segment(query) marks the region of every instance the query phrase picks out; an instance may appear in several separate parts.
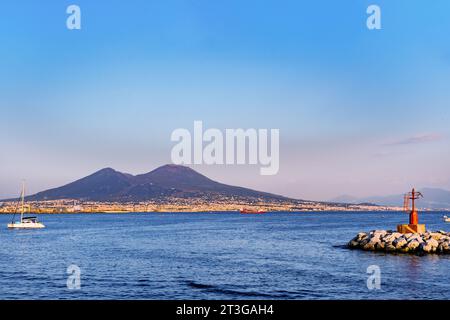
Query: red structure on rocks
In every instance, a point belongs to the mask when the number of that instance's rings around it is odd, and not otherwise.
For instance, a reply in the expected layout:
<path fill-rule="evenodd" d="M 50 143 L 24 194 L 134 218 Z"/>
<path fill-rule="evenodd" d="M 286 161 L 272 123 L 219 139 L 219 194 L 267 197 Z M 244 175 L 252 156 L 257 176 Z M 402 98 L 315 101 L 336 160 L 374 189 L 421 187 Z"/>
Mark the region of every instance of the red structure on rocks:
<path fill-rule="evenodd" d="M 423 197 L 422 193 L 418 192 L 413 188 L 412 191 L 405 194 L 404 199 L 404 209 L 407 213 L 409 210 L 409 205 L 411 200 L 412 208 L 409 214 L 409 224 L 397 225 L 397 231 L 401 233 L 425 233 L 426 229 L 424 224 L 419 224 L 418 214 L 415 201 Z"/>

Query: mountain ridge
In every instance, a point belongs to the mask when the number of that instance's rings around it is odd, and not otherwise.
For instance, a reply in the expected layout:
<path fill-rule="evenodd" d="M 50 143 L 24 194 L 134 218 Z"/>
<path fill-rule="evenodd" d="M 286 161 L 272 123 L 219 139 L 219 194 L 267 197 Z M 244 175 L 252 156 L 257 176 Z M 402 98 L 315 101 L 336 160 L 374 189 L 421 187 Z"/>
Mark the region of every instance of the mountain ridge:
<path fill-rule="evenodd" d="M 267 200 L 286 200 L 291 199 L 283 196 L 242 187 L 224 184 L 211 179 L 186 166 L 168 164 L 159 167 L 147 173 L 134 175 L 117 171 L 112 168 L 104 168 L 82 178 L 62 186 L 46 190 L 26 197 L 27 200 L 36 201 L 69 199 L 89 201 L 122 202 L 151 200 L 172 197 L 186 198 L 193 197 L 240 197 L 259 198 Z"/>

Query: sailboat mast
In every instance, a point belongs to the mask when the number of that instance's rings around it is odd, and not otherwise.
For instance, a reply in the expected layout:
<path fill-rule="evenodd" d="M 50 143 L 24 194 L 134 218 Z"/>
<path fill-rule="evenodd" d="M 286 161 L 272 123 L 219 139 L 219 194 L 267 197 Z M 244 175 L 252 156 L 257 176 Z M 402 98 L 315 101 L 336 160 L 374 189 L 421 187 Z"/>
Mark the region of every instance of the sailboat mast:
<path fill-rule="evenodd" d="M 23 217 L 25 208 L 24 204 L 25 190 L 25 181 L 23 181 L 22 188 L 22 196 L 21 203 L 22 201 L 21 216 L 21 222 L 23 221 Z"/>

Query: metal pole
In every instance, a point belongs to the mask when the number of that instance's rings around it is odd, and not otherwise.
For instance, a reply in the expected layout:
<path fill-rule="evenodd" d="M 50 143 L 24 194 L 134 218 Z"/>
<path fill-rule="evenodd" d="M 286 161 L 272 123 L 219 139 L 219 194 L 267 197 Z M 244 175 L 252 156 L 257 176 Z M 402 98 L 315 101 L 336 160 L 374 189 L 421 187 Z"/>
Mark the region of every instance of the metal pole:
<path fill-rule="evenodd" d="M 25 181 L 23 181 L 22 190 L 22 199 L 21 203 L 22 201 L 21 216 L 21 224 L 23 221 L 23 217 L 25 208 L 24 207 L 25 188 Z"/>

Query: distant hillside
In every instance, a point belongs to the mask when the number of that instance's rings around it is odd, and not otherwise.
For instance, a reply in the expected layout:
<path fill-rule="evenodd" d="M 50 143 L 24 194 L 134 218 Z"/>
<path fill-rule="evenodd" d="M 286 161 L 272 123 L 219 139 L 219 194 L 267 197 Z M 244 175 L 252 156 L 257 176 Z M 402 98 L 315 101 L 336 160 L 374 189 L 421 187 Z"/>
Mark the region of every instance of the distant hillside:
<path fill-rule="evenodd" d="M 120 202 L 131 201 L 142 201 L 154 199 L 162 199 L 166 197 L 179 197 L 184 198 L 197 197 L 201 198 L 210 197 L 242 197 L 269 200 L 288 200 L 288 198 L 273 194 L 257 191 L 250 189 L 223 184 L 212 180 L 188 167 L 176 165 L 165 165 L 148 173 L 134 176 L 130 174 L 122 173 L 110 168 L 103 169 L 79 180 L 60 187 L 44 191 L 28 197 L 27 200 L 39 201 L 44 200 L 73 199 L 89 201 L 116 201 Z"/>
<path fill-rule="evenodd" d="M 421 199 L 417 202 L 420 208 L 431 209 L 450 209 L 450 191 L 442 189 L 436 188 L 424 188 L 419 190 L 425 197 Z M 353 197 L 349 196 L 343 196 L 336 198 L 331 201 L 341 203 L 370 203 L 379 205 L 394 206 L 403 206 L 403 196 L 401 193 L 396 195 L 380 196 L 376 197 L 358 198 Z"/>

